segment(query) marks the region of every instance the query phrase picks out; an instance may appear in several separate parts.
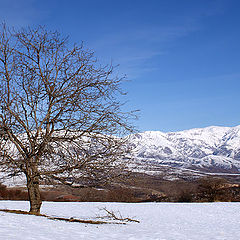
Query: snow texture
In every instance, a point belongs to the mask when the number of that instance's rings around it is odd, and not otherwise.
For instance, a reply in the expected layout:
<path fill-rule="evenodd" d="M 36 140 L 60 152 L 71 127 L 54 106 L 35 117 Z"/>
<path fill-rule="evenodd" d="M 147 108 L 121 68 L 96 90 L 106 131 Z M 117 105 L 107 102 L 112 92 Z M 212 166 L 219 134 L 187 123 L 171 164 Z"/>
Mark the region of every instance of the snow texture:
<path fill-rule="evenodd" d="M 42 213 L 54 216 L 71 217 L 75 217 L 83 219 L 95 219 L 97 215 L 104 215 L 100 208 L 106 207 L 107 209 L 121 212 L 122 216 L 134 217 L 140 221 L 140 223 L 129 223 L 126 225 L 95 225 L 57 221 L 51 220 L 41 217 L 0 212 L 0 239 L 17 240 L 45 240 L 49 239 L 54 240 L 77 240 L 81 239 L 90 240 L 117 239 L 140 240 L 187 240 L 210 240 L 236 240 L 240 239 L 240 203 L 188 203 L 184 204 L 180 203 L 143 203 L 139 204 L 133 203 L 61 203 L 43 202 Z M 0 208 L 28 210 L 28 202 L 12 201 L 0 201 Z"/>

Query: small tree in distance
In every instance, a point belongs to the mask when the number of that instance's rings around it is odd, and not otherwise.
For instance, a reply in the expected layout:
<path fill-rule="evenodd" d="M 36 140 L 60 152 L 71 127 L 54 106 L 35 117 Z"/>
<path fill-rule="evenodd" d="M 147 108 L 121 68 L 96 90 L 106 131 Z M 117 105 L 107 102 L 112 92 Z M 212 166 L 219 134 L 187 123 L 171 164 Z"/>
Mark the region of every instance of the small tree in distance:
<path fill-rule="evenodd" d="M 126 155 L 128 148 L 127 139 L 123 137 L 134 129 L 129 122 L 133 114 L 121 112 L 122 103 L 118 101 L 118 95 L 124 94 L 121 90 L 120 85 L 124 79 L 114 75 L 112 65 L 103 66 L 99 65 L 92 51 L 84 49 L 83 45 L 70 47 L 67 38 L 62 38 L 58 32 L 47 31 L 45 27 L 27 28 L 16 31 L 8 28 L 3 23 L 0 33 L 0 163 L 1 171 L 7 172 L 12 177 L 23 173 L 26 177 L 30 206 L 30 212 L 39 213 L 42 203 L 39 188 L 40 181 L 45 181 L 53 183 L 57 182 L 70 185 L 76 183 L 91 186 L 106 182 L 122 173 L 122 161 L 118 161 Z"/>

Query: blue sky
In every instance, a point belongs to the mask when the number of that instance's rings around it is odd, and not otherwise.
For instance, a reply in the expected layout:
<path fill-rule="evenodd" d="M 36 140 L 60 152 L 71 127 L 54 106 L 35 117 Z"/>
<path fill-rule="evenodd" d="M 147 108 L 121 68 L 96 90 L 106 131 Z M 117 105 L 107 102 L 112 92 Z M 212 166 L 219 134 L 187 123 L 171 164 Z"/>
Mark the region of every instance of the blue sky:
<path fill-rule="evenodd" d="M 240 1 L 236 0 L 140 0 L 46 0 L 0 0 L 0 20 L 16 27 L 43 24 L 50 29 L 57 29 L 65 35 L 69 35 L 71 40 L 76 43 L 84 41 L 86 47 L 94 49 L 98 58 L 105 63 L 111 61 L 115 64 L 120 64 L 118 69 L 119 73 L 126 74 L 130 81 L 124 84 L 124 88 L 128 92 L 126 109 L 140 109 L 139 119 L 136 124 L 140 131 L 150 130 L 169 131 L 174 131 L 213 125 L 224 126 L 234 126 L 240 124 L 240 13 L 239 15 Z"/>

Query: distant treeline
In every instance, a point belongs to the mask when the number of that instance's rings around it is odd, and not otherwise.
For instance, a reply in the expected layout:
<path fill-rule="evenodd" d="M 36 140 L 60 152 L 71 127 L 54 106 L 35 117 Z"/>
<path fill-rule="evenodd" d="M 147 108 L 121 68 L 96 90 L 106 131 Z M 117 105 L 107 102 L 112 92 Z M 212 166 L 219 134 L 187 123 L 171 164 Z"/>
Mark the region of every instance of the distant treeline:
<path fill-rule="evenodd" d="M 93 188 L 84 188 L 76 189 L 61 187 L 45 189 L 41 190 L 41 196 L 44 201 L 59 201 L 92 202 L 208 202 L 221 201 L 225 202 L 230 201 L 240 202 L 240 185 L 237 183 L 229 183 L 225 178 L 206 177 L 192 181 L 182 180 L 169 181 L 146 175 L 137 175 L 130 178 L 123 183 L 117 183 L 113 185 L 105 186 L 99 189 Z M 21 188 L 8 188 L 2 184 L 0 184 L 0 200 L 28 200 L 28 194 L 26 190 Z"/>

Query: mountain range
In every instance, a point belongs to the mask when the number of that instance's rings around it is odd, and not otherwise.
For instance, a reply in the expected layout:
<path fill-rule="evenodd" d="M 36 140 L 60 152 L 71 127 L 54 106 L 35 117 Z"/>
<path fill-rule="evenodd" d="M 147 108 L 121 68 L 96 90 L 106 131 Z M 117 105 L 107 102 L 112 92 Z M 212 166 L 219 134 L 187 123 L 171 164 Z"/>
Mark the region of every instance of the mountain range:
<path fill-rule="evenodd" d="M 172 132 L 148 131 L 134 134 L 130 136 L 130 143 L 134 150 L 129 160 L 129 167 L 132 172 L 142 173 L 150 175 L 157 175 L 169 180 L 188 178 L 210 175 L 214 175 L 237 176 L 240 180 L 240 125 L 235 127 L 222 127 L 214 126 L 203 128 L 198 128 L 176 132 Z M 18 179 L 8 180 L 7 185 L 12 186 L 22 184 L 22 180 Z"/>
<path fill-rule="evenodd" d="M 171 173 L 178 174 L 190 173 L 200 175 L 205 173 L 214 174 L 236 174 L 240 173 L 240 125 L 235 127 L 222 127 L 214 126 L 203 128 L 198 128 L 176 132 L 147 131 L 142 133 L 137 133 L 131 136 L 131 143 L 135 149 L 133 154 L 131 167 L 133 171 L 138 171 L 150 174 L 162 174 L 171 175 Z"/>

